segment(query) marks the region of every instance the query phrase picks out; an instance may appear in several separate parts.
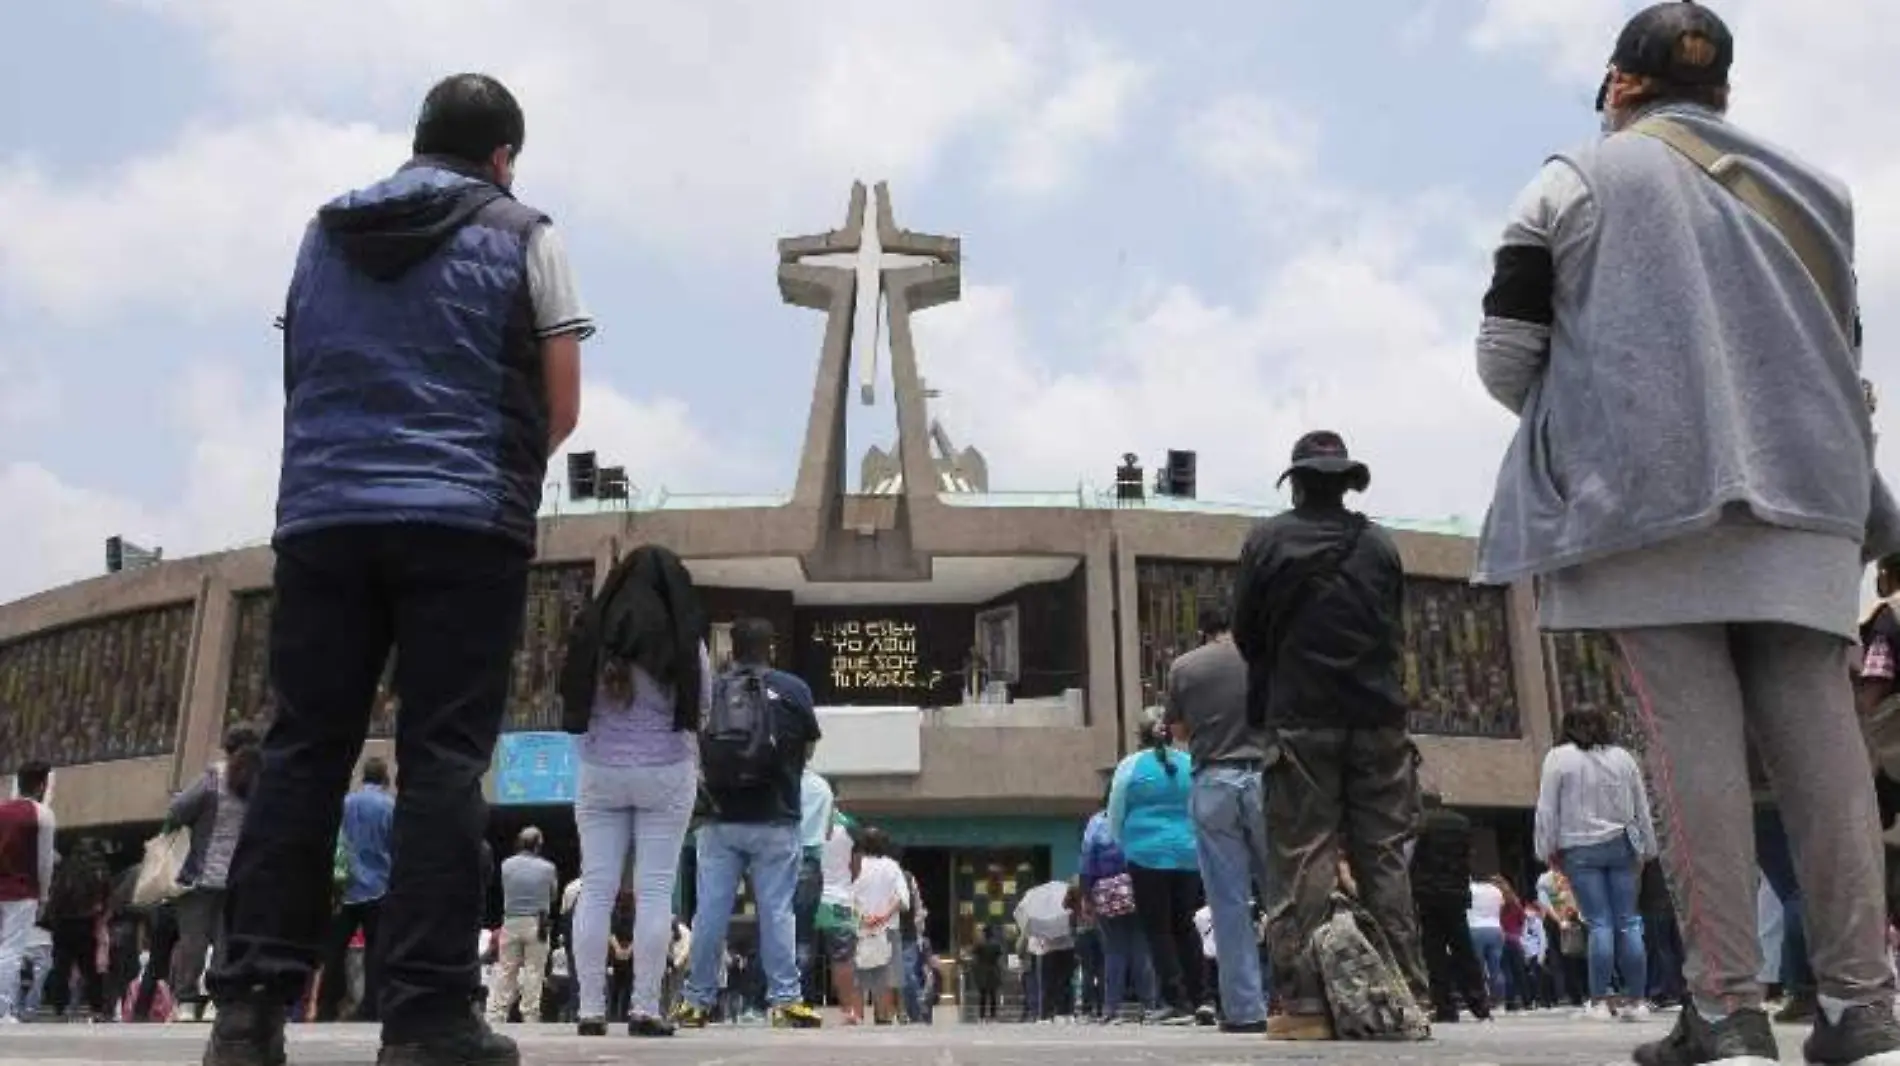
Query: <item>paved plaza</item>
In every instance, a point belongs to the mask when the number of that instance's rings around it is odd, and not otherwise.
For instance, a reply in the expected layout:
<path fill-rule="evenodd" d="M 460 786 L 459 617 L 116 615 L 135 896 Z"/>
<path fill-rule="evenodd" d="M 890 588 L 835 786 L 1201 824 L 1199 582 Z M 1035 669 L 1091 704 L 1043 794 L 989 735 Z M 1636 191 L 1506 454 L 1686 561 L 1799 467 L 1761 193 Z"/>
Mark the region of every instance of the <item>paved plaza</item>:
<path fill-rule="evenodd" d="M 575 1066 L 624 1063 L 645 1066 L 938 1066 L 1210 1066 L 1247 1063 L 1434 1064 L 1438 1066 L 1587 1066 L 1626 1062 L 1633 1043 L 1665 1033 L 1670 1019 L 1635 1025 L 1578 1022 L 1553 1014 L 1439 1028 L 1436 1041 L 1417 1045 L 1348 1044 L 1282 1045 L 1199 1030 L 1010 1025 L 800 1032 L 718 1027 L 669 1040 L 635 1042 L 621 1035 L 583 1041 L 567 1026 L 517 1027 L 530 1066 Z M 43 1025 L 0 1028 L 0 1066 L 113 1066 L 197 1066 L 205 1035 L 203 1026 L 136 1027 Z M 377 1032 L 365 1026 L 300 1026 L 292 1031 L 291 1062 L 308 1066 L 374 1063 Z M 1780 1032 L 1783 1062 L 1799 1063 L 1802 1029 Z"/>

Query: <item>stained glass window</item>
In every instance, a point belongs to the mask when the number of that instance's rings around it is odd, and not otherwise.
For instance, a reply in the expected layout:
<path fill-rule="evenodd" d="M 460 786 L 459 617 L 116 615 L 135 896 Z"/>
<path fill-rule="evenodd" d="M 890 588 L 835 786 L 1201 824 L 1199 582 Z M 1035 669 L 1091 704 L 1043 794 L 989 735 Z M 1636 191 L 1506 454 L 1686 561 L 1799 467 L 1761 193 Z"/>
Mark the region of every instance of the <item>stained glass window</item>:
<path fill-rule="evenodd" d="M 1521 729 L 1509 630 L 1509 614 L 1505 589 L 1477 587 L 1453 579 L 1407 578 L 1403 679 L 1414 732 L 1479 737 L 1517 737 Z M 1165 692 L 1167 667 L 1174 657 L 1198 645 L 1199 608 L 1207 603 L 1231 604 L 1234 564 L 1142 560 L 1137 566 L 1137 597 L 1143 706 L 1157 705 Z"/>
<path fill-rule="evenodd" d="M 159 755 L 172 750 L 182 706 L 195 604 L 188 602 L 124 614 L 29 636 L 0 646 L 0 751 L 15 762 L 38 758 L 58 766 Z"/>
<path fill-rule="evenodd" d="M 503 730 L 512 731 L 555 729 L 560 726 L 554 697 L 569 623 L 592 596 L 594 573 L 592 563 L 539 566 L 530 570 L 522 638 L 514 655 Z M 272 595 L 266 591 L 238 596 L 236 630 L 227 703 L 227 722 L 268 720 L 274 700 L 270 684 L 268 650 Z M 371 736 L 392 735 L 397 704 L 392 691 L 394 665 L 393 656 L 375 697 Z"/>

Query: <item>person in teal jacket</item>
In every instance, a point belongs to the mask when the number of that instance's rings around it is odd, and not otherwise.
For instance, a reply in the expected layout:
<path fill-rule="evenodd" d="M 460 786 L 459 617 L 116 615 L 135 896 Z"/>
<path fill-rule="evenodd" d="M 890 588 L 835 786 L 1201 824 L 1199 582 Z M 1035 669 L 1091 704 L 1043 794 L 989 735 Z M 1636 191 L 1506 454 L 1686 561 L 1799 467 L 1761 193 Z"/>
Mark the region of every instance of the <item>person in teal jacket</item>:
<path fill-rule="evenodd" d="M 1108 815 L 1109 830 L 1125 857 L 1132 881 L 1137 915 L 1149 946 L 1163 1006 L 1150 1021 L 1161 1024 L 1212 1024 L 1216 1018 L 1211 1005 L 1205 1002 L 1199 940 L 1192 919 L 1204 900 L 1189 800 L 1192 781 L 1191 757 L 1171 747 L 1168 728 L 1157 720 L 1146 725 L 1140 739 L 1145 746 L 1119 763 L 1111 787 Z"/>

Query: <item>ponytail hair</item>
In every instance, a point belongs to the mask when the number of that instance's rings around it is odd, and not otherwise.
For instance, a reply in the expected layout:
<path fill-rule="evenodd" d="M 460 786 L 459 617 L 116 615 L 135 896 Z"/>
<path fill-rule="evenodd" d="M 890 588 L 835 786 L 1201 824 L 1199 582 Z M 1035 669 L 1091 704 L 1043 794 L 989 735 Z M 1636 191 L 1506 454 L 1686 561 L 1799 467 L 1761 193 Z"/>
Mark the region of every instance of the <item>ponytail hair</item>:
<path fill-rule="evenodd" d="M 1169 727 L 1163 722 L 1158 720 L 1148 729 L 1147 736 L 1149 748 L 1161 763 L 1170 779 L 1178 774 L 1178 767 L 1171 757 Z"/>

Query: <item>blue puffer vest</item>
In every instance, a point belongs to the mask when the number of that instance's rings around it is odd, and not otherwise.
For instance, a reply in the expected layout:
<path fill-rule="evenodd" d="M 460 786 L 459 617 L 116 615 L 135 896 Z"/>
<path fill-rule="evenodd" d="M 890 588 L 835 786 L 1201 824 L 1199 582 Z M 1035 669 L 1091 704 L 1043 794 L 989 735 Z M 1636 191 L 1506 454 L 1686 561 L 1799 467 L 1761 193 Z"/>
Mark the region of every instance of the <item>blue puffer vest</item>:
<path fill-rule="evenodd" d="M 548 423 L 526 259 L 530 235 L 549 220 L 457 162 L 425 157 L 412 161 L 385 181 L 339 198 L 322 208 L 304 235 L 284 318 L 286 407 L 276 537 L 340 526 L 421 522 L 503 535 L 532 547 L 546 466 Z"/>

